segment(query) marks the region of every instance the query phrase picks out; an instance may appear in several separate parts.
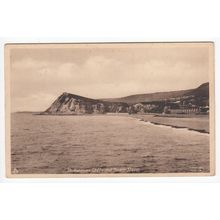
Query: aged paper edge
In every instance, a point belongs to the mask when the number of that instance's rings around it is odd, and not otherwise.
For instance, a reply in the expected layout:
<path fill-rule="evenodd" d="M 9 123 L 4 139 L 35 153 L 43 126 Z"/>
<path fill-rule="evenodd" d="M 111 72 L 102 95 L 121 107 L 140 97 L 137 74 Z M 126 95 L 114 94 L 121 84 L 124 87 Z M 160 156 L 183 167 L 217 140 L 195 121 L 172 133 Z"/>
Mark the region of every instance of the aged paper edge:
<path fill-rule="evenodd" d="M 5 121 L 5 153 L 6 177 L 11 178 L 69 178 L 76 177 L 80 178 L 91 177 L 91 178 L 98 177 L 179 177 L 214 176 L 215 174 L 215 110 L 215 90 L 214 71 L 215 67 L 214 58 L 214 42 L 205 42 L 136 42 L 116 43 L 118 42 L 110 43 L 44 43 L 33 43 L 29 44 L 19 43 L 15 43 L 5 44 L 5 58 L 4 62 L 5 66 Z M 92 174 L 11 174 L 11 138 L 10 140 L 11 133 L 11 120 L 10 105 L 11 101 L 10 90 L 10 50 L 14 48 L 70 48 L 95 46 L 96 47 L 111 47 L 117 45 L 118 48 L 130 46 L 140 47 L 149 46 L 155 47 L 178 46 L 178 47 L 183 46 L 183 47 L 190 46 L 194 47 L 197 46 L 204 46 L 209 47 L 209 91 L 210 113 L 209 117 L 210 129 L 210 172 L 206 173 L 128 173 L 124 174 L 122 173 L 112 174 L 108 173 Z"/>

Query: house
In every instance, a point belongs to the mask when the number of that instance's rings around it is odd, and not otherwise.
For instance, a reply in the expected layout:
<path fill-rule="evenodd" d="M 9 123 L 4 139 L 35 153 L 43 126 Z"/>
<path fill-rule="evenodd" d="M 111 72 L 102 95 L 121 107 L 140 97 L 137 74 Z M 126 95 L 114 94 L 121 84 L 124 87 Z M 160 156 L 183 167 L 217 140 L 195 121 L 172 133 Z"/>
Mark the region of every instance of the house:
<path fill-rule="evenodd" d="M 190 114 L 199 113 L 199 108 L 197 107 L 181 107 L 178 109 L 170 109 L 170 113 L 173 114 Z"/>

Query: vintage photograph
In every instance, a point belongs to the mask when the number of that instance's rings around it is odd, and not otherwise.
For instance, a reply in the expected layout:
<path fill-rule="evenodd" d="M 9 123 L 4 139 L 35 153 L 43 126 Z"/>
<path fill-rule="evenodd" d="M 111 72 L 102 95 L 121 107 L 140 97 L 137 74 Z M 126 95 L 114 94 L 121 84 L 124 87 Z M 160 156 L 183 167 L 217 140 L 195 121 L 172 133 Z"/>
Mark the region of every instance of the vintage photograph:
<path fill-rule="evenodd" d="M 6 114 L 6 168 L 8 177 L 20 177 L 37 176 L 41 177 L 114 176 L 207 176 L 215 174 L 214 125 L 214 44 L 210 42 L 188 42 L 174 43 L 89 43 L 67 44 L 5 44 Z"/>

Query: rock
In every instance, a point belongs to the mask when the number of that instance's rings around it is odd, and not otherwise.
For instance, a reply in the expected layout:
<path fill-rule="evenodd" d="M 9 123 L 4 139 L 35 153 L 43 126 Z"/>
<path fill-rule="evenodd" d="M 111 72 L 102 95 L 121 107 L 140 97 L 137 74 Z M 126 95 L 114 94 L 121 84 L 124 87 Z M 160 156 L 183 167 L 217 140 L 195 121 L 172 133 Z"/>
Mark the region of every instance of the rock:
<path fill-rule="evenodd" d="M 52 104 L 43 114 L 54 114 L 67 115 L 94 114 L 104 114 L 108 112 L 127 112 L 128 106 L 126 103 L 117 103 L 107 102 L 100 100 L 92 99 L 72 94 L 64 92 L 64 93 L 55 100 Z"/>

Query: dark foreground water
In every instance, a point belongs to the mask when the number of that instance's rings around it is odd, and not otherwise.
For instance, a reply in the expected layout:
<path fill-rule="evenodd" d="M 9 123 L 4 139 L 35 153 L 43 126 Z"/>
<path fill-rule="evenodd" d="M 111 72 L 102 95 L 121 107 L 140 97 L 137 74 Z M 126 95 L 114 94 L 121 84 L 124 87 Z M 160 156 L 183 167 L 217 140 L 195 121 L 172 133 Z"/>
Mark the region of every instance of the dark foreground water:
<path fill-rule="evenodd" d="M 177 129 L 164 126 L 153 125 L 128 116 L 109 116 L 105 115 L 87 116 L 43 116 L 24 113 L 16 113 L 12 115 L 12 124 L 11 147 L 12 172 L 24 174 L 52 174 L 75 173 L 148 173 L 187 172 L 209 172 L 209 135 L 185 129 Z"/>

